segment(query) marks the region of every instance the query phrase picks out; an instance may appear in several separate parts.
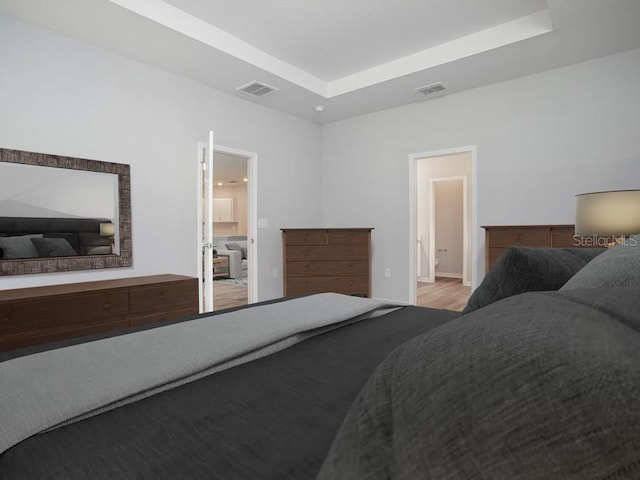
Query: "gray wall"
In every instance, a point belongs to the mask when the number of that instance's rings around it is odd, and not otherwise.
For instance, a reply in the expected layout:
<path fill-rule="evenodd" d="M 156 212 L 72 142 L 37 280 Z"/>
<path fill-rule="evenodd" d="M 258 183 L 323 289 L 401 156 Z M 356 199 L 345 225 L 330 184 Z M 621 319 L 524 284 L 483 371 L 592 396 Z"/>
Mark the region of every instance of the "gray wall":
<path fill-rule="evenodd" d="M 258 230 L 259 272 L 259 298 L 266 299 L 282 295 L 282 278 L 272 278 L 273 268 L 282 269 L 280 227 L 301 224 L 316 226 L 321 220 L 321 134 L 319 125 L 219 92 L 184 78 L 117 56 L 50 31 L 43 30 L 5 17 L 0 17 L 0 106 L 0 147 L 12 148 L 131 164 L 133 250 L 133 268 L 0 278 L 0 289 L 94 280 L 161 273 L 197 275 L 197 141 L 206 141 L 209 129 L 215 130 L 217 144 L 258 153 L 258 217 L 269 219 L 269 228 Z"/>
<path fill-rule="evenodd" d="M 640 151 L 637 140 L 640 121 L 640 49 L 435 99 L 330 124 L 323 129 L 323 221 L 333 226 L 364 225 L 373 226 L 373 295 L 409 301 L 409 154 L 472 145 L 477 145 L 477 248 L 474 254 L 475 286 L 481 279 L 484 268 L 484 235 L 480 225 L 503 224 L 574 223 L 575 194 L 583 192 L 640 187 Z M 392 268 L 392 278 L 384 278 L 384 267 Z"/>

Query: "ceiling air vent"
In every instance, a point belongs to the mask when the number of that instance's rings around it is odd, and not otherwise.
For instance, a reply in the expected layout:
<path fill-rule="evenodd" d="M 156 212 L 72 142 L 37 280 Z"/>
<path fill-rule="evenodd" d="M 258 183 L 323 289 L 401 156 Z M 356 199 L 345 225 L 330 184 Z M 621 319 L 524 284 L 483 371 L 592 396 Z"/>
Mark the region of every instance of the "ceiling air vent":
<path fill-rule="evenodd" d="M 428 95 L 440 92 L 445 90 L 445 88 L 442 82 L 439 82 L 427 85 L 415 89 L 415 91 L 425 95 Z"/>
<path fill-rule="evenodd" d="M 274 87 L 268 85 L 257 81 L 253 81 L 246 84 L 236 88 L 237 91 L 242 92 L 246 94 L 257 98 L 261 98 L 265 96 L 278 91 L 278 89 Z"/>

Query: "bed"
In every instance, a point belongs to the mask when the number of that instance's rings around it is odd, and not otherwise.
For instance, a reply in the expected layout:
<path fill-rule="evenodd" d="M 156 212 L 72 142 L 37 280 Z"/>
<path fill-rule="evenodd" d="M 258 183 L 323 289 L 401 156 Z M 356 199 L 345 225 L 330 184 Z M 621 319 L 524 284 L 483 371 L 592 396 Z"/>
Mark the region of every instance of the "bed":
<path fill-rule="evenodd" d="M 52 218 L 30 217 L 0 217 L 0 259 L 16 259 L 100 255 L 112 255 L 111 237 L 101 234 L 101 225 L 109 225 L 115 229 L 110 219 L 98 218 Z"/>
<path fill-rule="evenodd" d="M 314 479 L 349 408 L 372 371 L 392 350 L 411 338 L 455 319 L 460 313 L 392 304 L 331 293 L 273 302 L 188 320 L 152 325 L 125 335 L 100 335 L 0 354 L 0 421 L 2 425 L 0 479 L 127 479 L 131 478 Z M 202 327 L 214 326 L 211 335 L 219 336 L 218 349 L 226 351 L 221 357 L 207 360 L 215 367 L 188 358 L 190 373 L 177 366 L 185 350 L 178 345 L 204 345 Z M 165 386 L 172 381 L 162 372 L 153 385 L 130 386 L 128 380 L 146 372 L 149 363 L 180 372 L 171 389 Z M 243 338 L 261 329 L 260 322 L 281 325 L 279 333 L 258 332 L 263 339 L 256 344 Z M 125 379 L 124 393 L 83 397 L 87 391 L 122 388 L 118 381 Z M 366 318 L 370 310 L 378 313 L 374 318 Z M 305 324 L 301 329 L 290 329 L 297 323 Z M 225 326 L 238 325 L 227 331 Z"/>

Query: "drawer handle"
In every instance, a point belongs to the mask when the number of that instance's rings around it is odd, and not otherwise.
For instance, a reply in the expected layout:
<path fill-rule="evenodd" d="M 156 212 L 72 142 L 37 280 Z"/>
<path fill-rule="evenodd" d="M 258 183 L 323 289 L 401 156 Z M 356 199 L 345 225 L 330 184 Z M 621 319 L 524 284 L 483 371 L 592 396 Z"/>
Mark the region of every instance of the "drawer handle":
<path fill-rule="evenodd" d="M 8 323 L 10 320 L 10 316 L 8 315 L 3 317 L 2 318 L 2 322 L 4 322 Z"/>
<path fill-rule="evenodd" d="M 110 304 L 107 302 L 106 301 L 103 305 L 103 307 L 105 310 L 109 310 L 110 308 Z"/>
<path fill-rule="evenodd" d="M 163 292 L 162 291 L 159 295 L 160 300 L 164 301 L 165 299 L 165 293 Z"/>
<path fill-rule="evenodd" d="M 350 272 L 353 271 L 354 267 L 352 264 L 350 264 L 348 269 Z"/>
<path fill-rule="evenodd" d="M 520 239 L 520 235 L 519 234 L 515 234 L 514 237 L 515 240 L 519 240 Z"/>

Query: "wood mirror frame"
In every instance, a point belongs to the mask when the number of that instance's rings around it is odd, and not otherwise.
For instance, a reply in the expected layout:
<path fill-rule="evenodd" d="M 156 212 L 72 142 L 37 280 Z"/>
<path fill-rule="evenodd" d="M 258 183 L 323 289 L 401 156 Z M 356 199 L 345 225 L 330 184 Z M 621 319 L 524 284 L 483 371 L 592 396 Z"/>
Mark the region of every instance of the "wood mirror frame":
<path fill-rule="evenodd" d="M 114 174 L 118 175 L 118 193 L 119 227 L 118 231 L 120 246 L 119 254 L 101 255 L 90 255 L 63 257 L 34 258 L 14 259 L 0 259 L 0 276 L 72 271 L 118 267 L 130 267 L 132 263 L 131 216 L 130 177 L 130 165 L 63 156 L 0 148 L 0 162 L 40 166 Z"/>

